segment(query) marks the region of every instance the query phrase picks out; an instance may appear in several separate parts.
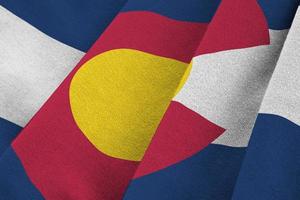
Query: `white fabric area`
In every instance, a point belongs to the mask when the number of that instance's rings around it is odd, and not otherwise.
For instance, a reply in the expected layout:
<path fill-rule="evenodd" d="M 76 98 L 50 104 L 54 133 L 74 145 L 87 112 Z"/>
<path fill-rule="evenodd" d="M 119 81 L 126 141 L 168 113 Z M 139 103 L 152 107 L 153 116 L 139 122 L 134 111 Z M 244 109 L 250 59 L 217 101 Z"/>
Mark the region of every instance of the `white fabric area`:
<path fill-rule="evenodd" d="M 29 121 L 42 105 L 54 91 L 67 75 L 75 66 L 83 55 L 83 52 L 66 45 L 51 38 L 16 16 L 4 8 L 0 6 L 0 95 L 0 116 L 23 127 Z"/>
<path fill-rule="evenodd" d="M 300 59 L 299 55 L 300 49 L 300 11 L 298 10 L 295 16 L 294 21 L 290 30 L 283 49 L 279 60 L 269 85 L 261 107 L 260 113 L 269 113 L 279 115 L 288 119 L 296 124 L 300 124 L 300 78 L 299 80 L 300 72 Z"/>
<path fill-rule="evenodd" d="M 197 56 L 193 60 L 193 66 L 189 78 L 180 92 L 175 96 L 174 100 L 179 102 L 198 113 L 209 120 L 226 129 L 224 133 L 212 143 L 238 147 L 242 147 L 247 146 L 254 123 L 264 94 L 271 76 L 274 69 L 287 34 L 288 30 L 279 31 L 269 30 L 270 36 L 270 45 L 266 45 L 242 49 L 224 51 L 215 53 Z"/>

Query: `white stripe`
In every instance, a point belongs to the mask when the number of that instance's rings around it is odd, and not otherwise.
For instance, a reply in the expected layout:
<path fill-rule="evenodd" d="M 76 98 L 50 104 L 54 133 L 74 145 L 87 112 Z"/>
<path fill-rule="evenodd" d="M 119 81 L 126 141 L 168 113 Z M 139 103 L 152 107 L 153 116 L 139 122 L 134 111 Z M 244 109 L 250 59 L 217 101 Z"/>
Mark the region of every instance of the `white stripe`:
<path fill-rule="evenodd" d="M 24 21 L 0 6 L 0 95 L 0 117 L 4 118 L 17 124 L 23 126 L 29 121 L 51 94 L 58 86 L 66 76 L 73 68 L 83 55 L 83 52 L 80 51 L 61 43 L 49 37 Z"/>
<path fill-rule="evenodd" d="M 270 35 L 271 45 L 267 45 L 249 48 L 219 52 L 211 54 L 203 55 L 194 58 L 192 71 L 186 83 L 183 88 L 175 98 L 176 101 L 180 102 L 216 124 L 226 129 L 226 132 L 214 141 L 213 143 L 239 147 L 247 146 L 253 125 L 258 112 L 261 101 L 277 60 L 288 30 L 280 31 L 270 30 Z"/>
<path fill-rule="evenodd" d="M 295 16 L 295 18 L 281 54 L 281 55 L 275 70 L 269 85 L 261 107 L 260 112 L 263 113 L 269 113 L 279 115 L 288 119 L 300 125 L 300 53 L 300 13 L 299 9 Z"/>

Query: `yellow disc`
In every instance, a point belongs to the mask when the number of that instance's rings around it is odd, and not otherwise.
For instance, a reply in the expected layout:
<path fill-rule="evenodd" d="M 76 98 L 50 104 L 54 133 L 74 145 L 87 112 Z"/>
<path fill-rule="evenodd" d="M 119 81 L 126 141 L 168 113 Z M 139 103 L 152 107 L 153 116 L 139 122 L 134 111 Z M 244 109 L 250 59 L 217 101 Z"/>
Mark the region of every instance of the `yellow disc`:
<path fill-rule="evenodd" d="M 103 153 L 112 157 L 136 161 L 141 160 L 160 121 L 172 98 L 188 64 L 172 59 L 161 57 L 135 50 L 123 49 L 118 49 L 103 53 L 94 57 L 84 64 L 76 73 L 71 81 L 70 90 L 70 103 L 72 112 L 77 125 L 83 133 L 96 148 Z"/>

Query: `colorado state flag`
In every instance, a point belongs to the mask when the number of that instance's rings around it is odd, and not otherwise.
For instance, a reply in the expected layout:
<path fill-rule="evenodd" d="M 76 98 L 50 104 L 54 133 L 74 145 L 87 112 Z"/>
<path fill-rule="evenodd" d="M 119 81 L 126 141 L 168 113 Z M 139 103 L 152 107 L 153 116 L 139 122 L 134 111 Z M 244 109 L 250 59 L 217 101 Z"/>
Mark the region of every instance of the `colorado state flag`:
<path fill-rule="evenodd" d="M 299 76 L 297 51 L 299 47 L 298 36 L 298 0 L 155 0 L 53 1 L 4 1 L 0 1 L 0 43 L 2 47 L 0 53 L 0 199 L 103 200 L 232 200 L 257 199 L 296 200 L 300 198 L 300 171 L 298 139 L 299 127 Z"/>

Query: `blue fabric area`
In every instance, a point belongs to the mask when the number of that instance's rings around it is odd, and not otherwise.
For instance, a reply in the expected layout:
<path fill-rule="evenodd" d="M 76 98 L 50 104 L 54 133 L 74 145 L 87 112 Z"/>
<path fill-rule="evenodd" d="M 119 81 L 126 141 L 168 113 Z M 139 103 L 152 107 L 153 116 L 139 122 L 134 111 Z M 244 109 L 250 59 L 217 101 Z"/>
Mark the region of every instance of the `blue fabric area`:
<path fill-rule="evenodd" d="M 200 22 L 209 22 L 212 18 L 221 0 L 190 0 L 186 1 L 178 0 L 149 0 L 145 1 L 137 0 L 129 0 L 126 5 L 126 0 L 91 0 L 87 1 L 83 0 L 63 0 L 57 1 L 53 0 L 43 1 L 29 0 L 25 1 L 21 0 L 1 0 L 0 4 L 21 18 L 48 35 L 68 45 L 83 51 L 87 51 L 110 23 L 120 10 L 124 12 L 129 11 L 150 11 L 178 20 Z M 265 14 L 269 24 L 269 28 L 281 30 L 289 28 L 300 0 L 258 0 Z"/>
<path fill-rule="evenodd" d="M 282 117 L 269 114 L 259 114 L 253 132 L 247 151 L 241 170 L 234 193 L 233 200 L 300 200 L 300 127 L 292 122 Z"/>
<path fill-rule="evenodd" d="M 226 200 L 231 198 L 233 190 L 243 157 L 245 152 L 245 148 L 238 148 L 212 144 L 203 150 L 187 159 L 164 169 L 142 177 L 133 180 L 129 187 L 123 200 L 171 200 Z"/>
<path fill-rule="evenodd" d="M 48 1 L 40 0 L 1 0 L 0 4 L 12 12 L 16 15 L 29 23 L 48 35 L 68 45 L 83 51 L 87 51 L 105 29 L 110 23 L 124 5 L 127 0 L 46 0 Z"/>
<path fill-rule="evenodd" d="M 22 200 L 40 200 L 44 199 L 38 190 L 36 189 L 27 176 L 21 163 L 14 151 L 10 146 L 2 156 L 0 160 L 0 199 L 7 200 L 15 200 L 13 199 Z"/>
<path fill-rule="evenodd" d="M 263 10 L 264 13 L 267 19 L 268 23 L 270 29 L 278 30 L 289 29 L 291 25 L 295 14 L 299 4 L 299 0 L 257 0 Z"/>
<path fill-rule="evenodd" d="M 2 118 L 0 118 L 0 155 L 8 148 L 12 141 L 22 129 L 23 128 L 19 126 Z"/>
<path fill-rule="evenodd" d="M 140 10 L 154 12 L 168 17 L 174 19 L 183 21 L 202 22 L 209 22 L 212 18 L 214 14 L 218 7 L 220 0 L 188 0 L 186 1 L 180 0 L 129 0 L 125 7 L 122 10 L 123 12 L 126 11 Z"/>
<path fill-rule="evenodd" d="M 51 37 L 68 45 L 83 51 L 87 51 L 123 7 L 127 0 L 91 0 L 87 1 L 83 0 L 63 0 L 57 1 L 53 0 L 43 1 L 29 0 L 25 1 L 21 0 L 1 0 L 0 4 L 21 18 Z M 122 11 L 152 11 L 171 18 L 179 20 L 188 20 L 204 22 L 209 21 L 217 8 L 220 0 L 192 0 L 189 2 L 178 0 L 166 0 L 157 2 L 152 0 L 143 1 L 137 0 L 129 0 L 128 4 Z"/>
<path fill-rule="evenodd" d="M 186 1 L 178 0 L 149 0 L 145 1 L 135 0 L 130 0 L 122 10 L 122 11 L 139 10 L 145 10 L 154 12 L 179 20 L 191 21 L 196 22 L 210 22 L 221 0 L 190 0 Z M 299 4 L 299 0 L 257 0 L 262 9 L 267 20 L 270 29 L 281 30 L 290 28 L 292 22 L 296 11 Z"/>

